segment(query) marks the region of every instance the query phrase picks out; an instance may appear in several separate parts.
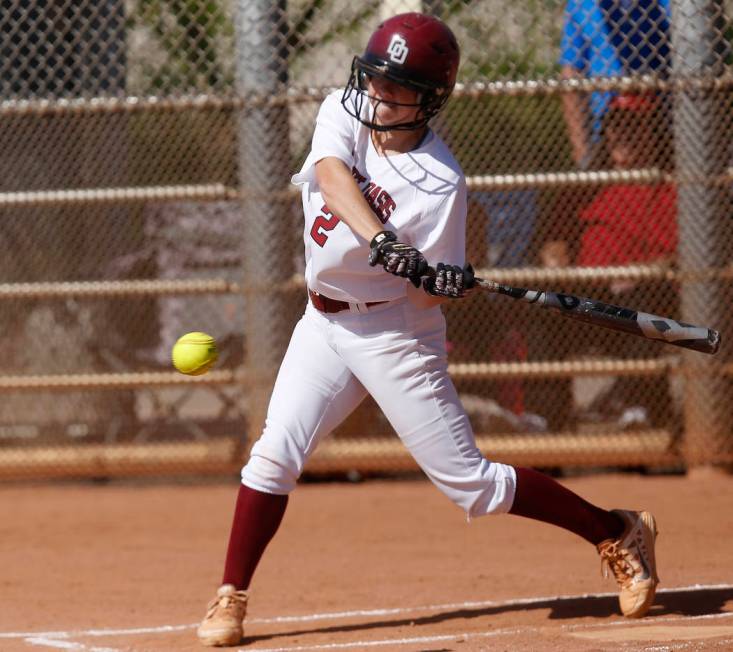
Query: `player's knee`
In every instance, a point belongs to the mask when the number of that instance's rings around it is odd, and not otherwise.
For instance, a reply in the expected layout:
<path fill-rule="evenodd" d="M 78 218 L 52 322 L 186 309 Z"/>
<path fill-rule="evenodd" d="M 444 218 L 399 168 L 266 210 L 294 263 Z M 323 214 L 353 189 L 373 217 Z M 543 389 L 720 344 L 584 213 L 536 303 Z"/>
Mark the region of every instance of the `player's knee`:
<path fill-rule="evenodd" d="M 471 474 L 451 482 L 436 482 L 440 489 L 458 506 L 465 511 L 468 517 L 472 518 L 491 514 L 496 515 L 506 513 L 510 510 L 514 499 L 516 480 L 516 476 L 513 467 L 484 460 L 484 463 Z"/>
<path fill-rule="evenodd" d="M 467 512 L 469 517 L 474 517 L 486 515 L 496 515 L 508 513 L 514 501 L 516 482 L 516 474 L 513 467 L 508 465 L 490 462 L 493 471 L 492 478 L 484 491 L 480 493 Z"/>
<path fill-rule="evenodd" d="M 286 429 L 269 424 L 262 436 L 252 448 L 249 460 L 242 470 L 241 474 L 243 483 L 252 488 L 269 493 L 280 494 L 290 493 L 295 487 L 305 462 L 305 456 L 299 448 L 293 445 Z"/>
<path fill-rule="evenodd" d="M 261 492 L 281 495 L 289 493 L 294 490 L 299 476 L 299 472 L 278 461 L 259 455 L 253 454 L 241 472 L 242 483 Z"/>

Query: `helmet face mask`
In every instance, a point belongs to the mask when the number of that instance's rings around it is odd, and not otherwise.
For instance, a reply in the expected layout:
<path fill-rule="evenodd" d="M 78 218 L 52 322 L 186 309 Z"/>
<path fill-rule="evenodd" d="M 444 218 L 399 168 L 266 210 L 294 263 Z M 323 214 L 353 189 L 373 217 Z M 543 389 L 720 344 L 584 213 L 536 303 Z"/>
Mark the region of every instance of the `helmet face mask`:
<path fill-rule="evenodd" d="M 370 128 L 376 131 L 413 130 L 426 126 L 430 119 L 437 114 L 447 100 L 449 95 L 402 79 L 383 71 L 381 67 L 370 65 L 359 57 L 354 57 L 351 73 L 341 101 L 348 113 Z M 402 87 L 415 92 L 417 99 L 415 103 L 405 103 L 385 100 L 369 94 L 369 81 L 371 77 L 381 78 L 397 84 Z M 389 104 L 393 106 L 416 108 L 415 119 L 388 125 L 377 123 L 377 112 L 380 104 Z"/>
<path fill-rule="evenodd" d="M 351 73 L 341 100 L 347 112 L 365 125 L 376 131 L 413 130 L 425 127 L 431 118 L 437 114 L 447 102 L 454 85 L 460 56 L 458 46 L 452 33 L 446 25 L 434 17 L 417 13 L 407 13 L 398 15 L 382 23 L 372 35 L 362 56 L 353 57 Z M 369 95 L 369 78 L 378 78 L 388 80 L 418 94 L 415 104 L 404 104 Z M 416 111 L 413 119 L 393 124 L 380 124 L 377 120 L 377 110 L 381 102 L 397 106 L 415 107 Z"/>

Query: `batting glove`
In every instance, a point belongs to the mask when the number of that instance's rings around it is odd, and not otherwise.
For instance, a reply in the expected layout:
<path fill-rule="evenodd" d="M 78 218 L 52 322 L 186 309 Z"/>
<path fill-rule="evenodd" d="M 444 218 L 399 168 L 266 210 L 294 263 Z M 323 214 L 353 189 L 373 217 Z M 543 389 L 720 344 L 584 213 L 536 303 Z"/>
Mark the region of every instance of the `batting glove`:
<path fill-rule="evenodd" d="M 426 273 L 428 266 L 426 259 L 418 249 L 398 241 L 396 235 L 390 231 L 381 231 L 373 238 L 370 244 L 369 265 L 374 266 L 381 263 L 386 271 L 397 276 L 409 279 L 417 289 L 420 285 L 422 276 Z"/>
<path fill-rule="evenodd" d="M 426 278 L 423 282 L 423 289 L 430 295 L 451 298 L 460 298 L 465 297 L 468 290 L 474 286 L 474 281 L 475 275 L 472 267 L 469 263 L 463 268 L 459 266 L 447 265 L 439 262 L 436 267 L 436 273 L 434 277 Z"/>

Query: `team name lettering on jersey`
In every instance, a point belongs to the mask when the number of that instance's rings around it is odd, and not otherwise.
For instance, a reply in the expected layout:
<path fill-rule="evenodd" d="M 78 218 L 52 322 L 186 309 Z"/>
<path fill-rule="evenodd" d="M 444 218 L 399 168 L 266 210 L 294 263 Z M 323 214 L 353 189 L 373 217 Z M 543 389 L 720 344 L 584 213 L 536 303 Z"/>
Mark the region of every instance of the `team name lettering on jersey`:
<path fill-rule="evenodd" d="M 396 203 L 387 191 L 365 177 L 356 168 L 352 166 L 352 174 L 360 188 L 367 202 L 383 225 L 387 222 L 396 208 Z M 311 238 L 322 248 L 328 239 L 327 232 L 332 231 L 341 220 L 339 216 L 333 214 L 325 204 L 321 209 L 321 214 L 316 217 L 310 231 Z"/>
<path fill-rule="evenodd" d="M 366 177 L 361 174 L 354 165 L 353 167 L 352 165 L 352 169 L 351 171 L 353 176 L 359 185 L 363 184 L 366 180 Z"/>
<path fill-rule="evenodd" d="M 365 198 L 374 212 L 383 224 L 387 222 L 396 208 L 396 204 L 388 192 L 372 181 L 367 181 L 367 178 L 359 172 L 355 166 L 352 169 L 352 174 L 360 187 Z"/>

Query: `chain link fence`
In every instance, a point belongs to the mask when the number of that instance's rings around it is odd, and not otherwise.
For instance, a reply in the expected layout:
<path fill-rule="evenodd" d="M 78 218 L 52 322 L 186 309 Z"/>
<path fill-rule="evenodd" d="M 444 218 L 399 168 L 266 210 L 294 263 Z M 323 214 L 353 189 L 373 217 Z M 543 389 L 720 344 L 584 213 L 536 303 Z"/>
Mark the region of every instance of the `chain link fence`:
<path fill-rule="evenodd" d="M 402 11 L 425 11 L 441 16 L 455 32 L 463 49 L 458 87 L 433 126 L 453 149 L 469 180 L 468 257 L 484 277 L 520 286 L 570 292 L 722 330 L 722 350 L 713 358 L 573 322 L 506 298 L 485 295 L 447 306 L 451 370 L 484 451 L 497 460 L 542 466 L 695 466 L 733 463 L 730 332 L 731 257 L 733 253 L 733 76 L 731 0 L 576 0 L 515 3 L 502 0 L 347 2 L 343 0 L 246 0 L 106 0 L 67 2 L 0 0 L 0 241 L 0 323 L 7 342 L 0 379 L 0 477 L 101 476 L 236 470 L 260 429 L 277 366 L 306 298 L 302 277 L 300 198 L 288 182 L 307 154 L 319 101 L 347 80 L 350 63 L 381 19 Z M 315 454 L 308 469 L 319 471 L 385 471 L 412 468 L 412 462 L 370 399 Z M 223 353 L 215 371 L 194 380 L 172 372 L 168 353 L 177 336 L 197 329 L 215 335 Z M 277 261 L 279 283 L 263 273 Z"/>

